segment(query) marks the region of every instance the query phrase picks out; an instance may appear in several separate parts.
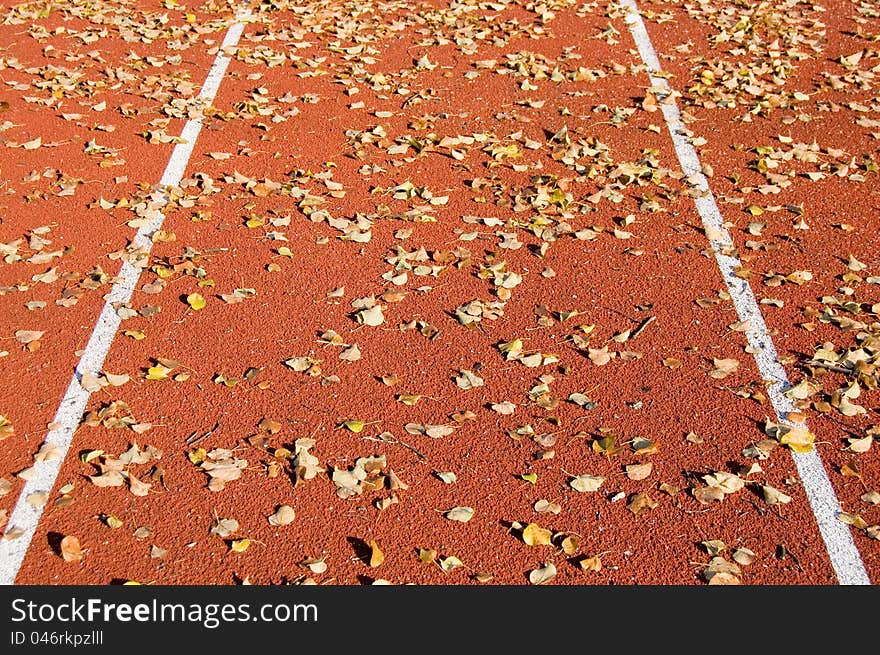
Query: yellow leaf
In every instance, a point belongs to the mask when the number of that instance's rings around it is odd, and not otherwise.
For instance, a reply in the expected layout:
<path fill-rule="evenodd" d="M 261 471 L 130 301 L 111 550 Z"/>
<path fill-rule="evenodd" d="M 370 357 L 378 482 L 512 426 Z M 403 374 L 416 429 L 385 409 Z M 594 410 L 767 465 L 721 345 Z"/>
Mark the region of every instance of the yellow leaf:
<path fill-rule="evenodd" d="M 230 545 L 230 550 L 233 552 L 241 553 L 247 550 L 251 542 L 250 538 L 243 538 L 241 539 L 233 540 Z"/>
<path fill-rule="evenodd" d="M 0 441 L 12 436 L 14 433 L 14 427 L 12 423 L 4 416 L 0 415 Z"/>
<path fill-rule="evenodd" d="M 197 466 L 206 461 L 207 453 L 205 449 L 200 447 L 196 449 L 191 450 L 187 455 L 190 461 Z"/>
<path fill-rule="evenodd" d="M 552 531 L 548 529 L 542 528 L 537 523 L 530 523 L 523 530 L 522 535 L 523 541 L 530 546 L 551 545 Z"/>
<path fill-rule="evenodd" d="M 146 335 L 143 331 L 139 330 L 123 330 L 123 335 L 134 339 L 139 341 L 145 339 Z"/>
<path fill-rule="evenodd" d="M 163 380 L 167 378 L 172 369 L 161 364 L 156 364 L 158 365 L 153 366 L 148 369 L 146 379 L 149 380 Z"/>
<path fill-rule="evenodd" d="M 385 555 L 380 549 L 376 541 L 373 540 L 368 543 L 371 549 L 371 554 L 369 563 L 370 567 L 378 567 L 383 563 L 385 559 Z"/>
<path fill-rule="evenodd" d="M 92 460 L 97 458 L 104 454 L 104 450 L 93 450 L 82 454 L 81 457 L 81 461 L 84 463 L 88 463 Z"/>
<path fill-rule="evenodd" d="M 524 480 L 533 484 L 537 483 L 537 474 L 533 472 L 526 474 L 522 474 L 521 477 Z"/>
<path fill-rule="evenodd" d="M 204 298 L 201 294 L 197 293 L 190 293 L 186 299 L 187 303 L 193 310 L 197 311 L 202 309 L 206 306 L 206 302 Z"/>
<path fill-rule="evenodd" d="M 109 528 L 113 529 L 117 529 L 123 525 L 123 521 L 114 515 L 109 515 L 104 518 L 104 522 Z"/>
<path fill-rule="evenodd" d="M 560 544 L 560 548 L 566 555 L 571 556 L 575 555 L 580 545 L 579 538 L 574 535 L 569 535 L 564 538 Z"/>
<path fill-rule="evenodd" d="M 792 451 L 800 453 L 812 452 L 813 448 L 814 436 L 806 427 L 800 426 L 795 426 L 783 434 L 780 435 L 778 441 L 782 444 L 787 445 Z"/>
<path fill-rule="evenodd" d="M 344 427 L 355 433 L 359 433 L 363 430 L 367 423 L 358 419 L 348 419 L 342 423 L 343 427 Z"/>

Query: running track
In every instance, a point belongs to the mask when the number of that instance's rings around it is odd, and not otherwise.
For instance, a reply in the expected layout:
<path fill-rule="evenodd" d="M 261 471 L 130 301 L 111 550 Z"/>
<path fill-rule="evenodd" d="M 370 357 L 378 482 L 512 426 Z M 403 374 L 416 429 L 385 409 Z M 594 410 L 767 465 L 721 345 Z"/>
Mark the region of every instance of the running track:
<path fill-rule="evenodd" d="M 869 3 L 836 1 L 739 4 L 720 2 L 334 2 L 184 5 L 169 1 L 4 5 L 0 41 L 0 174 L 2 349 L 0 387 L 0 581 L 7 584 L 281 584 L 870 584 L 880 576 L 877 361 L 880 352 L 876 92 L 878 13 Z"/>

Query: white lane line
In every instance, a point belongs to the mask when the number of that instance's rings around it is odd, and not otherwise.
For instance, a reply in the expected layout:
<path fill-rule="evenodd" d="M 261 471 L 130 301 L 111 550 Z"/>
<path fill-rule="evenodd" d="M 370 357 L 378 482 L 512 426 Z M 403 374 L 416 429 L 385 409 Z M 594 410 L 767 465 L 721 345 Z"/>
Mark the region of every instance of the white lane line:
<path fill-rule="evenodd" d="M 142 270 L 126 260 L 122 265 L 117 280 L 111 288 L 93 331 L 58 408 L 53 423 L 54 428 L 47 433 L 45 443 L 55 445 L 61 456 L 51 461 L 42 461 L 35 464 L 33 477 L 26 482 L 9 519 L 7 532 L 21 530 L 21 535 L 12 539 L 6 538 L 0 539 L 0 585 L 13 585 L 35 532 L 43 511 L 43 506 L 36 507 L 27 502 L 29 496 L 38 491 L 51 492 L 91 393 L 81 387 L 80 380 L 85 373 L 96 374 L 100 372 L 121 320 L 115 308 L 129 302 Z M 231 58 L 224 53 L 237 44 L 251 13 L 246 9 L 237 13 L 236 22 L 229 27 L 198 96 L 206 107 L 213 102 Z M 185 140 L 176 145 L 160 181 L 161 186 L 174 187 L 180 183 L 202 128 L 202 118 L 194 118 L 185 123 L 180 136 Z M 138 260 L 146 264 L 152 245 L 151 235 L 162 226 L 165 216 L 160 210 L 152 221 L 139 228 L 131 243 L 143 254 Z M 161 210 L 170 198 L 166 195 L 156 203 Z"/>
<path fill-rule="evenodd" d="M 742 265 L 738 258 L 728 253 L 734 252 L 732 239 L 723 224 L 723 219 L 702 169 L 697 153 L 688 139 L 686 130 L 666 79 L 660 75 L 662 69 L 635 0 L 620 0 L 621 6 L 627 9 L 625 19 L 646 67 L 673 142 L 683 172 L 701 193 L 694 201 L 710 239 L 716 260 L 741 321 L 749 320 L 750 328 L 745 333 L 762 377 L 769 382 L 768 393 L 779 424 L 798 426 L 786 417 L 797 409 L 784 392 L 790 385 L 784 369 L 778 360 L 776 351 L 749 283 L 735 276 L 734 271 Z M 802 482 L 839 583 L 843 585 L 871 585 L 870 580 L 849 528 L 837 519 L 840 505 L 817 450 L 806 453 L 792 453 Z"/>

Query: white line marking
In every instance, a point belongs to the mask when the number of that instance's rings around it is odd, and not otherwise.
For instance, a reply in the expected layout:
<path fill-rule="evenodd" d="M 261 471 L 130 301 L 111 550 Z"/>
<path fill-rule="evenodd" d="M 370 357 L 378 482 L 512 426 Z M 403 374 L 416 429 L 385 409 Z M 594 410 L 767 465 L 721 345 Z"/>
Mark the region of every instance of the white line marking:
<path fill-rule="evenodd" d="M 768 393 L 779 423 L 791 426 L 796 425 L 786 417 L 797 409 L 784 392 L 790 385 L 783 367 L 778 361 L 776 351 L 749 283 L 735 276 L 733 271 L 742 264 L 737 257 L 725 253 L 733 253 L 733 241 L 723 224 L 723 219 L 702 169 L 697 153 L 688 139 L 686 130 L 666 79 L 659 74 L 662 69 L 644 23 L 634 0 L 620 0 L 620 4 L 627 9 L 625 20 L 636 43 L 640 55 L 646 67 L 673 142 L 683 172 L 701 193 L 694 202 L 708 233 L 716 237 L 710 240 L 719 267 L 740 319 L 750 321 L 750 329 L 745 333 L 762 377 L 770 382 Z M 870 580 L 849 528 L 837 519 L 840 505 L 817 450 L 806 453 L 792 453 L 838 581 L 843 585 L 871 585 Z"/>
<path fill-rule="evenodd" d="M 61 453 L 58 459 L 35 463 L 33 477 L 25 483 L 8 522 L 10 530 L 16 528 L 24 531 L 19 537 L 12 539 L 0 539 L 0 585 L 13 585 L 43 512 L 43 506 L 35 507 L 27 502 L 28 495 L 38 491 L 51 492 L 91 393 L 82 388 L 79 381 L 85 373 L 99 374 L 121 321 L 115 307 L 128 302 L 137 284 L 141 269 L 126 261 L 121 267 L 118 278 L 108 294 L 94 329 L 56 413 L 53 423 L 56 427 L 47 433 L 45 443 L 54 445 Z M 238 43 L 251 12 L 246 9 L 236 15 L 236 22 L 229 27 L 198 96 L 206 107 L 213 102 L 230 61 L 225 51 Z M 180 183 L 202 128 L 202 118 L 194 118 L 185 123 L 180 136 L 186 141 L 176 144 L 160 181 L 160 186 L 173 187 Z M 143 253 L 140 261 L 146 261 L 152 246 L 151 235 L 162 226 L 165 216 L 159 211 L 153 220 L 139 228 L 131 243 Z M 168 201 L 167 195 L 158 202 L 160 210 Z"/>

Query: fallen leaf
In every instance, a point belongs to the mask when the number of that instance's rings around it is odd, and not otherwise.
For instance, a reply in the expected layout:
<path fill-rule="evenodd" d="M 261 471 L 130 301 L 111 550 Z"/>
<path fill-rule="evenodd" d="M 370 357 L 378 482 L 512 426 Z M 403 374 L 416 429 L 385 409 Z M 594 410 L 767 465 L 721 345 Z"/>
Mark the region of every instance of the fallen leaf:
<path fill-rule="evenodd" d="M 562 510 L 561 506 L 557 503 L 556 503 L 543 499 L 536 501 L 533 507 L 536 512 L 543 513 L 559 514 Z"/>
<path fill-rule="evenodd" d="M 271 525 L 278 526 L 282 526 L 290 524 L 294 520 L 296 515 L 294 509 L 288 505 L 285 504 L 278 507 L 274 513 L 268 517 L 268 521 Z"/>
<path fill-rule="evenodd" d="M 523 540 L 527 545 L 532 546 L 551 545 L 552 531 L 541 527 L 535 523 L 530 523 L 522 530 L 522 536 Z"/>
<path fill-rule="evenodd" d="M 578 562 L 579 565 L 582 570 L 588 572 L 599 572 L 602 568 L 602 563 L 599 555 L 595 555 L 590 557 L 585 557 Z"/>
<path fill-rule="evenodd" d="M 574 477 L 569 483 L 572 488 L 580 492 L 593 492 L 598 490 L 604 482 L 606 478 L 602 476 L 596 476 L 588 474 L 582 474 Z"/>
<path fill-rule="evenodd" d="M 197 311 L 203 309 L 206 305 L 206 299 L 200 294 L 196 292 L 187 295 L 186 300 L 187 303 L 193 310 Z"/>
<path fill-rule="evenodd" d="M 380 549 L 378 544 L 375 540 L 371 540 L 369 544 L 371 551 L 369 566 L 374 568 L 379 566 L 383 563 L 385 559 L 385 555 Z"/>
<path fill-rule="evenodd" d="M 445 514 L 446 518 L 453 521 L 462 522 L 466 522 L 472 519 L 475 512 L 473 508 L 468 506 L 458 506 L 448 510 Z"/>
<path fill-rule="evenodd" d="M 713 358 L 713 366 L 716 367 L 709 371 L 708 375 L 715 379 L 722 379 L 735 372 L 739 366 L 739 361 L 732 358 L 722 358 L 724 359 Z"/>
<path fill-rule="evenodd" d="M 779 490 L 769 485 L 763 485 L 762 488 L 763 496 L 766 503 L 770 505 L 776 505 L 789 503 L 792 499 L 792 498 Z"/>
<path fill-rule="evenodd" d="M 557 574 L 557 570 L 555 566 L 552 562 L 547 563 L 541 568 L 530 571 L 529 578 L 530 583 L 534 585 L 541 585 L 546 584 L 553 580 Z"/>
<path fill-rule="evenodd" d="M 60 553 L 65 562 L 77 562 L 83 560 L 83 553 L 79 539 L 75 536 L 69 535 L 63 538 L 60 543 Z"/>
<path fill-rule="evenodd" d="M 235 533 L 239 530 L 239 522 L 233 518 L 224 518 L 222 519 L 217 519 L 214 525 L 211 529 L 210 532 L 224 538 L 228 537 Z"/>
<path fill-rule="evenodd" d="M 659 504 L 644 493 L 638 493 L 633 495 L 627 507 L 631 512 L 637 516 L 645 511 L 654 509 Z"/>
<path fill-rule="evenodd" d="M 625 467 L 627 477 L 632 480 L 636 481 L 645 479 L 650 475 L 653 469 L 653 464 L 649 462 L 650 463 L 636 464 L 630 464 Z"/>

